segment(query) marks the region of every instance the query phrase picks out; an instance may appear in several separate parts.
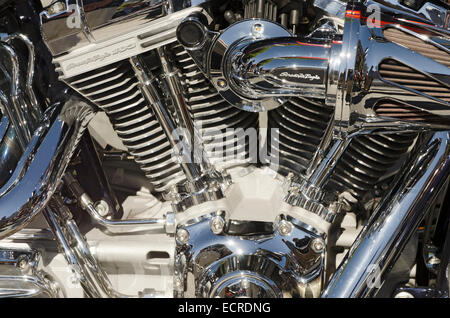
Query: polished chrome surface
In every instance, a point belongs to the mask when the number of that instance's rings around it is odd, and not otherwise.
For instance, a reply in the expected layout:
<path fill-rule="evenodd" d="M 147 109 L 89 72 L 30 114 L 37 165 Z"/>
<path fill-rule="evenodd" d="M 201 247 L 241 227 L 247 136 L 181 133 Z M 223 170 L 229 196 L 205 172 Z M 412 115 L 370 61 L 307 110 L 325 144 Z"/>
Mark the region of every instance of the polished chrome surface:
<path fill-rule="evenodd" d="M 431 202 L 448 179 L 450 171 L 450 139 L 449 132 L 445 131 L 436 133 L 414 158 L 402 177 L 393 188 L 389 196 L 387 196 L 374 213 L 346 256 L 322 294 L 323 297 L 341 298 L 348 297 L 369 297 L 375 295 L 382 282 L 389 267 L 396 259 L 424 216 L 427 204 Z"/>
<path fill-rule="evenodd" d="M 0 79 L 0 168 L 0 296 L 60 296 L 55 281 L 64 282 L 68 275 L 56 272 L 61 263 L 81 280 L 75 291 L 65 284 L 67 294 L 88 297 L 110 297 L 155 296 L 153 286 L 177 297 L 319 297 L 325 283 L 324 297 L 376 297 L 380 286 L 385 286 L 394 264 L 407 253 L 401 252 L 426 212 L 442 202 L 449 173 L 450 82 L 449 17 L 446 9 L 424 1 L 416 10 L 411 8 L 416 4 L 397 1 L 291 1 L 249 0 L 226 2 L 170 0 L 105 1 L 95 0 L 42 1 L 41 26 L 44 43 L 33 43 L 24 34 L 0 34 L 1 69 L 5 76 Z M 98 139 L 98 163 L 92 171 L 105 171 L 124 200 L 120 209 L 125 217 L 114 219 L 111 206 L 96 190 L 104 185 L 83 171 L 92 161 L 86 160 L 80 138 L 95 111 L 87 101 L 72 96 L 64 103 L 53 105 L 42 115 L 33 88 L 35 56 L 45 43 L 49 47 L 58 77 L 108 115 L 117 144 Z M 11 247 L 16 244 L 42 248 L 43 259 L 57 281 L 39 271 L 23 272 L 29 265 L 17 256 L 31 252 Z M 380 11 L 379 21 L 369 16 L 374 4 Z M 259 152 L 264 140 L 270 152 L 270 159 Z M 250 135 L 236 133 L 246 129 L 257 135 L 254 141 Z M 340 267 L 341 252 L 351 248 Z M 158 283 L 148 283 L 148 276 L 158 277 Z M 276 156 L 280 165 L 273 166 L 270 160 Z M 51 100 L 38 91 L 39 100 Z M 434 253 L 433 264 L 437 264 L 439 255 Z M 8 268 L 17 272 L 7 277 Z M 19 17 L 22 24 L 30 17 Z M 125 283 L 136 284 L 125 290 Z M 97 130 L 95 138 L 105 136 Z"/>
<path fill-rule="evenodd" d="M 246 45 L 255 41 L 269 38 L 286 37 L 292 36 L 288 31 L 278 24 L 269 21 L 261 20 L 245 20 L 234 24 L 221 33 L 217 33 L 206 30 L 205 40 L 202 44 L 192 48 L 184 46 L 185 48 L 203 72 L 210 78 L 212 83 L 224 99 L 234 106 L 247 111 L 258 112 L 273 109 L 281 105 L 286 100 L 281 97 L 255 98 L 256 93 L 249 98 L 247 94 L 237 93 L 233 90 L 241 83 L 234 83 L 230 72 L 240 66 L 233 62 L 236 56 L 240 56 Z M 183 27 L 183 23 L 189 23 L 193 21 L 198 24 L 202 24 L 193 17 L 189 17 L 179 26 L 179 30 Z"/>
<path fill-rule="evenodd" d="M 72 96 L 67 102 L 55 105 L 47 110 L 41 124 L 37 129 L 10 179 L 0 190 L 0 204 L 2 208 L 0 214 L 0 237 L 4 238 L 18 231 L 28 224 L 48 203 L 62 177 L 79 140 L 94 112 L 92 107 Z"/>
<path fill-rule="evenodd" d="M 133 227 L 131 231 L 154 230 L 160 230 L 165 228 L 166 223 L 166 219 L 142 219 L 120 220 L 111 220 L 104 217 L 100 212 L 99 206 L 96 205 L 87 193 L 83 190 L 81 186 L 72 174 L 69 172 L 64 175 L 64 181 L 78 201 L 83 209 L 88 212 L 88 213 L 95 222 L 109 230 L 120 227 L 125 227 L 129 228 Z"/>
<path fill-rule="evenodd" d="M 408 7 L 403 1 L 397 0 L 384 0 L 384 2 L 393 6 L 397 9 L 416 15 L 420 17 L 423 16 L 434 24 L 442 28 L 448 29 L 450 27 L 448 24 L 448 17 L 449 13 L 447 9 L 443 6 L 434 3 L 428 2 L 420 3 L 420 2 L 415 5 L 420 5 L 420 8 Z"/>
<path fill-rule="evenodd" d="M 331 41 L 294 38 L 278 38 L 263 40 L 245 45 L 237 45 L 224 62 L 224 73 L 231 89 L 251 100 L 258 100 L 270 97 L 277 96 L 282 100 L 289 96 L 302 96 L 310 98 L 323 98 L 326 94 L 326 85 L 329 61 L 332 50 L 340 51 L 340 45 L 333 45 Z"/>
<path fill-rule="evenodd" d="M 7 116 L 2 116 L 0 123 L 0 166 L 2 170 L 0 177 L 0 186 L 2 186 L 8 181 L 12 174 L 16 166 L 19 161 L 22 154 L 21 148 L 16 138 L 16 134 L 14 128 L 11 124 Z"/>
<path fill-rule="evenodd" d="M 153 111 L 165 134 L 173 150 L 175 156 L 179 158 L 178 160 L 183 171 L 189 181 L 193 181 L 199 179 L 202 174 L 202 169 L 201 165 L 196 163 L 188 152 L 189 147 L 184 145 L 184 142 L 182 141 L 174 121 L 165 104 L 163 104 L 162 99 L 156 88 L 156 79 L 150 77 L 151 73 L 145 69 L 145 64 L 140 57 L 134 57 L 129 60 L 139 81 L 139 87 Z"/>
<path fill-rule="evenodd" d="M 103 1 L 99 0 L 77 1 L 65 0 L 64 10 L 55 13 L 50 10 L 44 10 L 41 14 L 42 31 L 53 54 L 57 55 L 86 45 L 92 42 L 99 42 L 108 39 L 117 35 L 127 33 L 146 26 L 146 24 L 166 15 L 170 11 L 177 9 L 184 9 L 187 3 L 184 5 L 173 7 L 172 1 L 155 0 L 125 1 Z"/>
<path fill-rule="evenodd" d="M 257 297 L 278 298 L 287 297 L 317 297 L 320 290 L 324 260 L 324 255 L 323 251 L 315 252 L 310 247 L 315 238 L 323 239 L 320 234 L 311 232 L 310 227 L 307 231 L 301 223 L 289 217 L 281 216 L 278 223 L 274 223 L 274 228 L 271 234 L 233 236 L 224 232 L 216 236 L 211 229 L 211 223 L 220 212 L 188 222 L 177 229 L 189 233 L 186 243 L 177 241 L 177 252 L 175 268 L 175 297 L 209 297 L 240 298 Z M 283 223 L 288 223 L 292 230 L 286 233 L 278 229 Z"/>
<path fill-rule="evenodd" d="M 278 108 L 268 112 L 268 151 L 278 153 L 279 159 L 279 165 L 278 174 L 287 175 L 291 172 L 300 175 L 309 175 L 317 166 L 320 161 L 332 135 L 334 107 L 325 105 L 324 101 L 316 100 L 309 100 L 298 97 L 290 97 L 287 102 Z M 273 137 L 277 142 L 273 142 L 272 137 L 275 133 L 278 137 Z"/>
<path fill-rule="evenodd" d="M 171 192 L 173 204 L 175 212 L 183 211 L 194 205 L 223 198 L 222 188 L 227 186 L 228 181 L 211 167 L 204 156 L 203 148 L 197 149 L 199 156 L 194 152 L 197 150 L 192 148 L 197 144 L 190 144 L 192 137 L 183 140 L 171 115 L 156 88 L 156 78 L 152 78 L 152 73 L 146 69 L 145 63 L 141 57 L 133 57 L 130 61 L 140 84 L 140 88 L 162 128 L 173 150 L 175 159 L 180 165 L 187 180 L 185 183 L 173 187 Z M 179 94 L 178 97 L 174 97 L 175 108 L 178 108 L 178 113 L 186 112 L 183 97 Z M 189 121 L 183 125 L 185 126 L 189 125 L 193 130 L 193 125 L 190 118 L 184 115 L 184 120 Z M 197 158 L 193 157 L 192 151 Z M 166 73 L 165 76 L 170 75 Z"/>
<path fill-rule="evenodd" d="M 206 151 L 209 162 L 220 170 L 240 165 L 246 165 L 258 162 L 254 155 L 250 150 L 252 146 L 243 133 L 239 135 L 238 131 L 255 131 L 259 127 L 258 114 L 243 111 L 234 107 L 225 100 L 201 71 L 194 61 L 180 44 L 176 43 L 166 46 L 166 51 L 171 53 L 173 57 L 172 63 L 179 69 L 181 76 L 179 80 L 182 87 L 182 94 L 193 119 L 196 131 L 200 134 L 203 142 L 203 149 Z"/>
<path fill-rule="evenodd" d="M 2 66 L 3 76 L 7 78 L 10 85 L 6 92 L 0 89 L 0 105 L 4 114 L 9 116 L 17 136 L 18 143 L 24 151 L 34 132 L 42 116 L 42 112 L 38 103 L 32 87 L 34 78 L 35 49 L 32 43 L 24 34 L 11 34 L 13 35 L 0 34 L 0 53 L 4 56 L 5 62 Z M 26 81 L 23 84 L 20 66 L 19 57 L 14 46 L 15 41 L 19 41 L 26 45 L 28 52 L 28 65 L 27 72 L 25 76 Z"/>
<path fill-rule="evenodd" d="M 201 10 L 200 4 L 204 2 L 200 0 L 190 1 L 143 0 L 139 1 L 108 1 L 92 0 L 88 1 L 72 0 L 66 0 L 65 10 L 54 14 L 45 10 L 41 14 L 41 28 L 43 37 L 50 50 L 55 57 L 54 61 L 58 64 L 57 70 L 61 73 L 62 78 L 73 76 L 126 59 L 174 41 L 176 27 L 181 20 L 192 13 Z"/>
<path fill-rule="evenodd" d="M 320 8 L 322 10 L 328 15 L 330 15 L 338 17 L 344 19 L 347 5 L 347 3 L 343 1 L 335 0 L 314 0 L 314 4 L 313 4 L 316 8 Z"/>
<path fill-rule="evenodd" d="M 450 88 L 450 70 L 444 62 L 449 53 L 449 32 L 431 24 L 430 21 L 404 11 L 399 11 L 375 1 L 367 1 L 363 4 L 354 2 L 349 4 L 343 38 L 343 52 L 330 64 L 331 72 L 328 95 L 329 101 L 336 101 L 336 122 L 343 133 L 354 133 L 364 131 L 412 130 L 427 127 L 435 127 L 443 129 L 449 124 L 450 112 L 449 96 Z M 403 120 L 398 118 L 382 117 L 378 116 L 375 110 L 378 104 L 386 101 L 399 103 L 406 106 L 405 113 L 411 108 L 442 118 L 440 122 L 432 121 L 417 122 L 417 120 Z M 402 67 L 410 68 L 411 72 L 405 75 L 397 81 L 391 81 L 383 78 L 383 66 L 387 59 L 396 61 Z M 385 36 L 390 27 L 404 35 L 415 38 L 416 48 L 408 47 L 403 44 L 392 42 Z M 370 24 L 366 13 L 367 7 L 375 4 L 380 11 L 380 20 L 374 20 Z M 425 90 L 409 83 L 410 78 L 428 81 Z M 428 48 L 422 50 L 419 48 L 429 46 L 436 49 L 434 57 Z M 440 87 L 434 87 L 435 82 L 440 83 Z"/>
<path fill-rule="evenodd" d="M 21 248 L 13 246 L 9 247 L 0 245 L 0 298 L 55 298 L 63 296 L 58 284 L 52 280 L 49 274 L 42 270 L 42 257 L 40 252 L 34 249 Z"/>
<path fill-rule="evenodd" d="M 183 172 L 179 166 L 172 158 L 173 151 L 161 126 L 150 107 L 147 101 L 139 89 L 139 83 L 129 62 L 124 61 L 68 79 L 68 83 L 86 97 L 105 111 L 112 122 L 116 132 L 128 150 L 150 181 L 155 190 L 162 192 L 169 190 L 171 186 L 185 179 Z"/>
<path fill-rule="evenodd" d="M 81 286 L 88 297 L 94 297 L 98 298 L 109 297 L 113 298 L 120 297 L 128 297 L 119 293 L 114 290 L 109 279 L 104 271 L 99 265 L 96 259 L 91 253 L 90 248 L 72 217 L 71 213 L 58 196 L 54 196 L 50 204 L 43 213 L 62 250 L 70 269 L 77 273 L 77 277 Z"/>

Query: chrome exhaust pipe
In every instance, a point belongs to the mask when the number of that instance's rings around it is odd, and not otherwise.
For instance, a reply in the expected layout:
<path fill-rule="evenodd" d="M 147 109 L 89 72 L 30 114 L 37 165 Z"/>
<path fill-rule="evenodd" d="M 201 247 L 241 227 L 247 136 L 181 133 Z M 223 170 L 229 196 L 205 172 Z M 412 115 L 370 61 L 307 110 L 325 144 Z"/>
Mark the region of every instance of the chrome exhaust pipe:
<path fill-rule="evenodd" d="M 72 95 L 67 101 L 53 106 L 46 111 L 41 124 L 36 130 L 9 180 L 0 190 L 0 240 L 24 228 L 46 206 L 56 189 L 64 174 L 78 142 L 95 112 L 90 105 Z"/>
<path fill-rule="evenodd" d="M 394 264 L 410 237 L 414 233 L 424 216 L 428 204 L 434 200 L 448 179 L 450 172 L 450 133 L 447 131 L 435 133 L 428 143 L 422 147 L 423 151 L 416 155 L 407 171 L 398 182 L 387 199 L 382 202 L 354 243 L 322 294 L 323 298 L 345 298 L 368 297 L 374 296 L 382 284 L 383 276 L 389 267 Z"/>

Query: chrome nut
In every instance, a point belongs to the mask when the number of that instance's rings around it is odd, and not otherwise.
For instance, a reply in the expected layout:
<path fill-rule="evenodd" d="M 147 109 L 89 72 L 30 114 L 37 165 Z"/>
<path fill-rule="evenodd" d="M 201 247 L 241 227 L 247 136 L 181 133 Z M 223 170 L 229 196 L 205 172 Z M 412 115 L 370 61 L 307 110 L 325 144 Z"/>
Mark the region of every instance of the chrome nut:
<path fill-rule="evenodd" d="M 291 233 L 292 229 L 292 224 L 289 222 L 285 220 L 282 220 L 278 225 L 278 232 L 283 236 L 289 235 Z"/>
<path fill-rule="evenodd" d="M 323 252 L 325 248 L 325 244 L 323 240 L 320 238 L 315 238 L 315 239 L 311 241 L 311 248 L 315 253 L 319 253 Z"/>
<path fill-rule="evenodd" d="M 184 244 L 186 244 L 189 240 L 190 236 L 188 231 L 185 229 L 179 229 L 176 234 L 176 239 L 179 243 Z"/>
<path fill-rule="evenodd" d="M 210 227 L 212 232 L 217 235 L 222 233 L 225 226 L 225 220 L 220 216 L 216 216 L 211 220 Z"/>

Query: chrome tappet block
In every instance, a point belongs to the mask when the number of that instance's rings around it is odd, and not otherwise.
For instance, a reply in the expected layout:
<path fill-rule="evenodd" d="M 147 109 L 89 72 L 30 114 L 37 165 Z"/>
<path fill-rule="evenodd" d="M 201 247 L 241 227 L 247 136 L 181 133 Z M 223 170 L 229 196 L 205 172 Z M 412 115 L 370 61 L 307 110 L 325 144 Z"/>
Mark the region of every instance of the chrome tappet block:
<path fill-rule="evenodd" d="M 325 246 L 324 235 L 309 226 L 290 217 L 281 215 L 275 223 L 226 221 L 220 211 L 188 222 L 177 230 L 177 241 L 174 283 L 175 297 L 248 298 L 317 297 L 320 293 L 325 254 Z"/>

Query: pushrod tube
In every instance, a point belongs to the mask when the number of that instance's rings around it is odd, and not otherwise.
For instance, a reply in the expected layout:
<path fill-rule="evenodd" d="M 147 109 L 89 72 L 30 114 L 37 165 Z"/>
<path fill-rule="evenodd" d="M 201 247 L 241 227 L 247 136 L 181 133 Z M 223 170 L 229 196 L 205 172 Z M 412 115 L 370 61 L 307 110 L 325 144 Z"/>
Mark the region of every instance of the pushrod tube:
<path fill-rule="evenodd" d="M 177 152 L 181 159 L 180 165 L 188 180 L 191 181 L 195 181 L 200 179 L 202 175 L 202 170 L 200 166 L 192 161 L 189 154 L 186 151 L 187 147 L 184 146 L 182 141 L 176 130 L 177 127 L 168 111 L 161 101 L 161 99 L 154 85 L 155 79 L 149 77 L 148 72 L 145 71 L 144 63 L 142 61 L 141 57 L 136 56 L 131 58 L 130 57 L 130 62 L 140 83 L 140 87 L 143 94 L 149 103 L 156 117 L 168 139 L 171 145 Z"/>
<path fill-rule="evenodd" d="M 423 218 L 428 206 L 435 198 L 448 179 L 450 172 L 450 136 L 448 131 L 435 133 L 420 153 L 415 156 L 406 172 L 393 189 L 387 199 L 383 201 L 374 213 L 354 243 L 322 294 L 323 298 L 346 298 L 369 297 L 374 296 L 382 285 L 384 275 L 389 267 L 396 261 L 411 236 L 417 228 Z"/>

